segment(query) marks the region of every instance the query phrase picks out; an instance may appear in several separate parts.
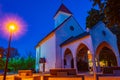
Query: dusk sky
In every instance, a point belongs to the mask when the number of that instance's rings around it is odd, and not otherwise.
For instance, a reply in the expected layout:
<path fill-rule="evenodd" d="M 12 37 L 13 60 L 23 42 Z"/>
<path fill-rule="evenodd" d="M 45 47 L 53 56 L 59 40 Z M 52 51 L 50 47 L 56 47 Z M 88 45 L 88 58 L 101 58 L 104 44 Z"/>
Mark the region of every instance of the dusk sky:
<path fill-rule="evenodd" d="M 17 48 L 20 54 L 25 56 L 29 55 L 26 53 L 31 52 L 34 54 L 35 54 L 35 47 L 40 40 L 45 37 L 48 33 L 54 29 L 54 21 L 53 17 L 56 12 L 61 4 L 62 2 L 61 2 L 62 0 L 0 0 L 0 19 L 5 15 L 9 14 L 13 14 L 18 16 L 22 18 L 25 22 L 27 25 L 27 32 L 25 33 L 17 39 L 12 40 L 12 42 L 11 46 Z M 84 28 L 85 28 L 86 18 L 88 14 L 87 12 L 92 8 L 92 2 L 89 1 L 91 0 L 63 0 L 63 2 L 63 3 L 73 14 L 73 15 L 80 25 Z M 7 48 L 8 44 L 8 39 L 2 36 L 1 35 L 3 35 L 3 33 L 0 33 L 0 44 L 1 47 Z"/>

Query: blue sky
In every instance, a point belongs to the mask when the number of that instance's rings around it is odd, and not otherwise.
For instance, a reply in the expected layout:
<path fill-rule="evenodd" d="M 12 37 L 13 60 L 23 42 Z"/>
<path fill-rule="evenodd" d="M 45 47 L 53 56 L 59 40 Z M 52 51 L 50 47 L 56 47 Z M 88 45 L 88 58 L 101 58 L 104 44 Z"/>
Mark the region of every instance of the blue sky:
<path fill-rule="evenodd" d="M 55 13 L 61 4 L 62 2 L 61 2 L 62 0 L 0 0 L 0 18 L 5 15 L 8 14 L 13 14 L 17 15 L 23 19 L 27 24 L 27 31 L 24 35 L 20 36 L 17 40 L 12 40 L 12 42 L 11 46 L 17 48 L 20 54 L 25 56 L 29 55 L 26 53 L 31 52 L 34 54 L 35 54 L 35 47 L 40 40 L 51 31 L 54 29 L 54 21 L 53 17 Z M 89 1 L 91 0 L 63 0 L 63 2 L 65 6 L 73 13 L 73 15 L 77 21 L 78 21 L 81 26 L 81 27 L 85 28 L 86 25 L 85 25 L 87 14 L 88 16 L 87 12 L 92 8 L 92 2 Z M 7 48 L 8 42 L 9 41 L 5 38 L 0 36 L 0 46 Z M 3 34 L 1 33 L 0 33 L 1 36 Z"/>

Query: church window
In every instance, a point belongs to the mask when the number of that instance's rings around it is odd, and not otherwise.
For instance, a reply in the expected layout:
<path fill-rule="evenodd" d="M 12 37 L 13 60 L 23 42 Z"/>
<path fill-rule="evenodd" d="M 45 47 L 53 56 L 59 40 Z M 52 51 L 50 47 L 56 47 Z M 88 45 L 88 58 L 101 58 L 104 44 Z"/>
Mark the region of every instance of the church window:
<path fill-rule="evenodd" d="M 106 36 L 106 32 L 104 31 L 102 31 L 102 33 L 105 37 Z"/>
<path fill-rule="evenodd" d="M 73 31 L 74 31 L 74 27 L 72 26 L 70 26 L 70 30 Z"/>

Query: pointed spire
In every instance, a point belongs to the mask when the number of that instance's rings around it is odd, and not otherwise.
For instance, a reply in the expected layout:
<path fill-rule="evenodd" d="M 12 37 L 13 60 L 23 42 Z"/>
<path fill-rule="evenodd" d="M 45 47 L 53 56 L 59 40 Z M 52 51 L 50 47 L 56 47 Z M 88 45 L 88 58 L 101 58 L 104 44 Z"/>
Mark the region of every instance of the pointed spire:
<path fill-rule="evenodd" d="M 63 3 L 58 10 L 58 11 L 62 11 L 67 13 L 71 13 L 70 14 L 72 13 L 68 10 L 70 9 L 67 9 L 67 8 Z"/>
<path fill-rule="evenodd" d="M 72 14 L 71 10 L 70 12 L 68 8 L 67 10 L 67 7 L 63 4 L 61 4 L 60 8 L 59 8 L 54 17 L 56 16 L 59 11 L 64 12 L 70 14 Z"/>

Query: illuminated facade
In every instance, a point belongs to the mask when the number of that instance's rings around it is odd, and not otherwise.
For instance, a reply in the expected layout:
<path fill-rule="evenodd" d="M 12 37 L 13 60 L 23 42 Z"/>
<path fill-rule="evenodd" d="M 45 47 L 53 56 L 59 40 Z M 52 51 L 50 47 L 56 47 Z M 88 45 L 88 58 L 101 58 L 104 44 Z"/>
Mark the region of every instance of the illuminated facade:
<path fill-rule="evenodd" d="M 62 4 L 56 13 L 54 17 L 55 23 L 55 29 L 51 32 L 37 44 L 36 49 L 36 71 L 43 71 L 43 66 L 40 60 L 40 58 L 45 58 L 46 62 L 45 63 L 45 71 L 49 71 L 52 68 L 76 68 L 78 72 L 81 71 L 90 71 L 91 67 L 92 68 L 99 70 L 100 67 L 107 66 L 120 66 L 120 58 L 117 45 L 117 40 L 115 35 L 107 28 L 103 22 L 100 22 L 96 24 L 93 28 L 85 30 L 83 29 L 82 28 L 75 19 L 70 11 Z M 112 58 L 110 57 L 109 54 L 112 56 L 114 57 Z M 113 59 L 114 59 L 114 62 L 110 60 Z M 106 58 L 102 56 L 106 56 L 108 58 Z M 96 65 L 93 65 L 94 64 Z"/>

